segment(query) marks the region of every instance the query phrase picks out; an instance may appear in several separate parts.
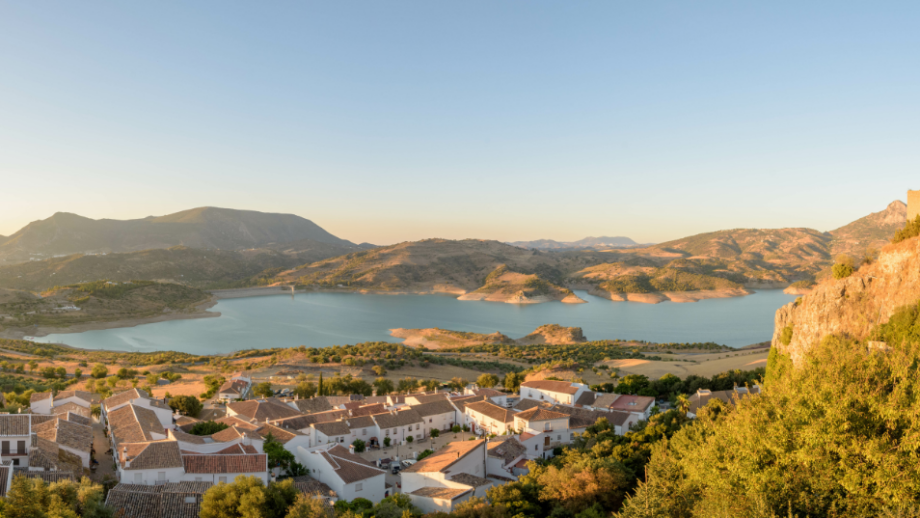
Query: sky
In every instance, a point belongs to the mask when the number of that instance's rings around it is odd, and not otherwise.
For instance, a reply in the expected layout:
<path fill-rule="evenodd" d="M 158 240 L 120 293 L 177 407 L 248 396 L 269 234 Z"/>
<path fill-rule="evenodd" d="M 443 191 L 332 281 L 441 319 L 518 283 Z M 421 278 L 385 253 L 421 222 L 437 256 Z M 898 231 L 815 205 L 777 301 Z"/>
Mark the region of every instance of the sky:
<path fill-rule="evenodd" d="M 725 228 L 794 226 L 831 230 L 905 197 L 907 188 L 920 189 L 920 69 L 918 65 L 920 3 L 913 2 L 543 1 L 284 1 L 100 2 L 0 2 L 0 236 L 61 210 L 93 218 L 141 218 L 205 205 L 299 214 L 347 240 L 385 244 L 432 237 L 522 240 L 626 235 L 640 242 L 657 242 Z"/>

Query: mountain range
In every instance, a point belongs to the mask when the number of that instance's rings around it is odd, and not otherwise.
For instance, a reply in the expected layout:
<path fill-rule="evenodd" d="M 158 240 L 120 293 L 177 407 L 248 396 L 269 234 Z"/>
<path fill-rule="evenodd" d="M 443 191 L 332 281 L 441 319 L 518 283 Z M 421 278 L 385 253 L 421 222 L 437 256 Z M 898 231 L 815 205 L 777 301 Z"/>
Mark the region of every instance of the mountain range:
<path fill-rule="evenodd" d="M 118 281 L 140 279 L 182 283 L 201 288 L 235 287 L 281 283 L 325 288 L 373 291 L 445 292 L 457 295 L 503 297 L 520 302 L 566 298 L 572 289 L 584 289 L 606 298 L 623 299 L 626 293 L 646 294 L 646 301 L 667 300 L 656 294 L 708 290 L 742 295 L 746 288 L 780 287 L 825 275 L 837 254 L 848 253 L 858 260 L 870 249 L 882 247 L 906 219 L 906 204 L 896 200 L 885 209 L 827 233 L 807 228 L 721 230 L 648 246 L 623 237 L 588 238 L 553 248 L 521 247 L 521 243 L 558 243 L 548 241 L 507 244 L 496 241 L 431 239 L 382 247 L 355 244 L 332 235 L 309 220 L 296 216 L 204 207 L 161 217 L 124 221 L 90 219 L 63 213 L 32 223 L 0 243 L 0 287 L 34 290 L 103 279 Z"/>
<path fill-rule="evenodd" d="M 641 245 L 637 243 L 629 237 L 622 236 L 610 237 L 604 236 L 602 237 L 588 237 L 577 241 L 561 242 L 549 239 L 509 242 L 507 244 L 523 248 L 543 250 L 557 250 L 608 249 L 627 248 L 650 245 L 651 243 Z"/>
<path fill-rule="evenodd" d="M 31 223 L 9 237 L 0 238 L 0 263 L 13 263 L 76 254 L 97 254 L 126 252 L 182 246 L 204 249 L 242 250 L 274 244 L 307 240 L 344 247 L 356 247 L 355 243 L 336 237 L 311 221 L 296 215 L 267 213 L 210 207 L 202 207 L 163 216 L 132 220 L 92 219 L 69 213 L 58 212 L 49 218 Z"/>

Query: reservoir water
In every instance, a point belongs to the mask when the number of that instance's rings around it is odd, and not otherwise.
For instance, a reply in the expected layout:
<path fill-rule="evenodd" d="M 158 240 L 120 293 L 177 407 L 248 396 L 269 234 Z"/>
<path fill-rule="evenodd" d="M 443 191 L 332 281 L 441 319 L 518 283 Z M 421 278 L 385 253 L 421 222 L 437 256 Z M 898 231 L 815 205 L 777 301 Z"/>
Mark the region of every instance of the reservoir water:
<path fill-rule="evenodd" d="M 475 301 L 460 301 L 448 296 L 430 295 L 369 295 L 338 293 L 316 293 L 298 294 L 292 298 L 284 295 L 221 300 L 211 311 L 221 312 L 221 317 L 161 322 L 126 328 L 48 335 L 35 341 L 61 343 L 82 348 L 145 352 L 171 350 L 199 354 L 227 353 L 242 349 L 299 346 L 317 347 L 352 344 L 369 341 L 400 341 L 388 335 L 391 328 L 440 328 L 461 331 L 489 333 L 499 331 L 513 338 L 522 337 L 541 325 L 550 323 L 581 327 L 589 340 L 612 339 L 638 339 L 656 342 L 712 342 L 738 347 L 769 340 L 772 335 L 775 310 L 796 298 L 779 290 L 762 290 L 746 297 L 704 300 L 694 303 L 671 303 L 651 304 L 615 302 L 576 291 L 588 304 L 549 303 L 522 305 Z"/>

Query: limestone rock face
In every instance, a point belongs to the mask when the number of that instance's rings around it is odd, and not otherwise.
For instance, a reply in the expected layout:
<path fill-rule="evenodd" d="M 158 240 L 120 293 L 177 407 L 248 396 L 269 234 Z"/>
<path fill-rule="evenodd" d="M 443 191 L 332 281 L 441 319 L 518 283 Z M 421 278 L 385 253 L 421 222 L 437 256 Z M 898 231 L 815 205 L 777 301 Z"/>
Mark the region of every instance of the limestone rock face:
<path fill-rule="evenodd" d="M 820 283 L 796 305 L 794 301 L 777 310 L 772 345 L 782 353 L 788 354 L 797 365 L 812 346 L 828 335 L 835 334 L 851 336 L 863 340 L 877 323 L 886 323 L 898 307 L 917 303 L 920 298 L 920 238 L 913 238 L 897 244 L 884 247 L 875 263 L 862 267 L 850 277 L 838 280 L 831 278 Z M 793 337 L 788 345 L 781 344 L 780 337 L 786 326 L 793 326 Z"/>

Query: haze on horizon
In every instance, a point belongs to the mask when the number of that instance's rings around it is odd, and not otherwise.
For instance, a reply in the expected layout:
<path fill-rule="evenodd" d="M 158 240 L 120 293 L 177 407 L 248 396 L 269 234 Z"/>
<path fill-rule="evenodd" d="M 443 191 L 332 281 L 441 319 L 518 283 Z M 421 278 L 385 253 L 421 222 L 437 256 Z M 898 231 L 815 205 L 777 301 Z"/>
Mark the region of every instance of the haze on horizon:
<path fill-rule="evenodd" d="M 920 5 L 905 2 L 877 5 L 830 2 L 741 5 L 727 2 L 587 3 L 522 2 L 274 3 L 270 6 L 214 1 L 194 4 L 82 4 L 4 3 L 0 12 L 0 235 L 9 235 L 30 222 L 63 210 L 94 218 L 142 218 L 206 205 L 302 215 L 345 240 L 383 244 L 430 237 L 576 240 L 587 236 L 624 235 L 641 242 L 656 242 L 723 228 L 803 226 L 827 231 L 883 208 L 910 188 L 920 188 L 920 117 L 917 16 Z"/>

